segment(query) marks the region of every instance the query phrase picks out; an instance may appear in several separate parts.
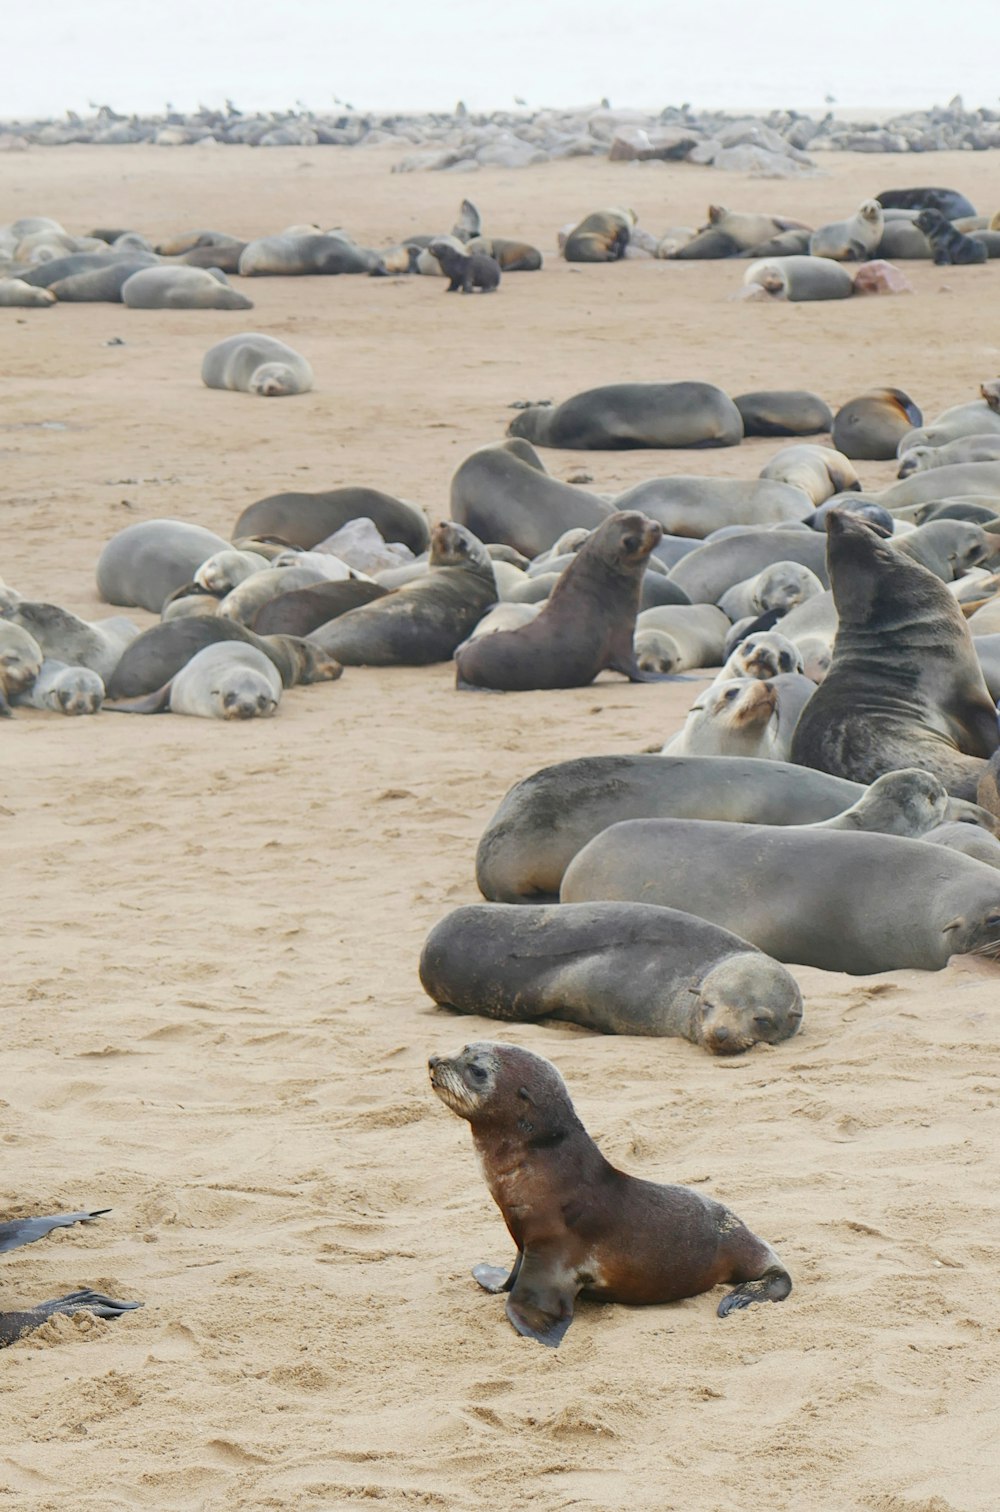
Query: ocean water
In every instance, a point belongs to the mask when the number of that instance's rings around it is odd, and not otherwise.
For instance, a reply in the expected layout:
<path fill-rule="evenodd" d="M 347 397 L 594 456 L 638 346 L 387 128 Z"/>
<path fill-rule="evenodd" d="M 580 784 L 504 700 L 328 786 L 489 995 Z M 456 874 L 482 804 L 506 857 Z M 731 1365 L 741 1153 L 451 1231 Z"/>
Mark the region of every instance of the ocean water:
<path fill-rule="evenodd" d="M 982 0 L 966 0 L 935 16 L 901 0 L 528 0 L 244 0 L 238 7 L 191 0 L 48 0 L 40 12 L 22 4 L 6 17 L 0 80 L 0 115 L 7 119 L 85 110 L 94 102 L 125 112 L 221 105 L 229 97 L 242 109 L 281 109 L 299 103 L 322 112 L 346 102 L 359 109 L 451 109 L 460 98 L 472 109 L 581 105 L 608 97 L 615 106 L 661 107 L 686 101 L 701 107 L 821 108 L 832 99 L 841 109 L 922 107 L 962 94 L 967 105 L 1000 107 L 1000 79 L 994 62 L 1000 21 Z"/>

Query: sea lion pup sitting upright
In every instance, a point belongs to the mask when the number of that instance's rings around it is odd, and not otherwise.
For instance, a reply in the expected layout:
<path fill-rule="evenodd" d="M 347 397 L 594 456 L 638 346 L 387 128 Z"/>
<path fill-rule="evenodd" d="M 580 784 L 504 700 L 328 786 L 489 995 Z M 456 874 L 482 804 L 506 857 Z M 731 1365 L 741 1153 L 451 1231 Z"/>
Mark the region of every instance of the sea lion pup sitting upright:
<path fill-rule="evenodd" d="M 91 1290 L 81 1290 L 63 1297 L 42 1303 L 28 1309 L 0 1312 L 0 1348 L 9 1346 L 57 1314 L 71 1315 L 78 1311 L 89 1311 L 100 1317 L 116 1318 L 124 1312 L 142 1307 L 141 1302 L 121 1302 Z M 105 1209 L 41 1217 L 35 1217 L 0 1223 L 0 1254 L 40 1240 L 57 1228 L 69 1227 L 80 1222 L 89 1222 L 106 1214 L 111 1209 Z"/>
<path fill-rule="evenodd" d="M 839 623 L 829 673 L 802 713 L 792 741 L 792 761 L 867 783 L 893 769 L 918 766 L 938 777 L 954 796 L 973 800 L 985 762 L 1000 745 L 995 704 L 990 698 L 966 621 L 954 597 L 933 573 L 890 546 L 864 523 L 833 510 L 827 517 L 828 566 Z"/>
<path fill-rule="evenodd" d="M 774 1251 L 719 1202 L 685 1187 L 659 1185 L 627 1175 L 606 1161 L 578 1118 L 560 1074 L 550 1062 L 520 1047 L 479 1041 L 452 1058 L 432 1056 L 428 1063 L 432 1088 L 445 1105 L 469 1123 L 486 1182 L 518 1250 L 513 1270 L 478 1264 L 471 1273 L 487 1292 L 508 1292 L 506 1313 L 517 1332 L 556 1348 L 571 1324 L 576 1296 L 635 1305 L 664 1303 L 698 1295 L 720 1284 L 738 1283 L 717 1305 L 721 1318 L 756 1301 L 783 1301 L 793 1284 Z"/>
<path fill-rule="evenodd" d="M 535 445 L 578 450 L 609 450 L 639 448 L 695 448 L 738 445 L 743 437 L 743 420 L 733 401 L 717 386 L 703 382 L 683 381 L 672 383 L 626 383 L 609 385 L 581 392 L 555 406 L 531 406 L 517 414 L 508 426 L 507 435 L 523 438 Z"/>
<path fill-rule="evenodd" d="M 505 1021 L 529 1022 L 548 1017 L 572 1022 L 602 1033 L 682 1037 L 716 1055 L 742 1054 L 757 1042 L 778 1043 L 797 1032 L 802 1018 L 802 994 L 788 971 L 735 936 L 682 912 L 642 904 L 528 905 L 479 904 L 459 908 L 438 923 L 427 938 L 418 968 L 424 989 L 439 1004 Z"/>
<path fill-rule="evenodd" d="M 432 531 L 428 572 L 392 592 L 347 612 L 310 633 L 308 640 L 346 666 L 426 665 L 447 661 L 498 597 L 492 561 L 483 545 L 471 532 L 455 522 L 439 522 Z"/>
<path fill-rule="evenodd" d="M 434 240 L 427 249 L 436 257 L 444 274 L 449 280 L 446 292 L 460 291 L 469 295 L 477 288 L 484 292 L 493 292 L 498 288 L 501 278 L 500 264 L 493 258 L 481 252 L 459 252 L 446 240 Z"/>
<path fill-rule="evenodd" d="M 661 538 L 661 526 L 640 513 L 616 512 L 595 529 L 563 572 L 541 612 L 527 626 L 466 642 L 455 653 L 458 687 L 519 691 L 586 686 L 604 669 L 616 671 L 634 681 L 649 680 L 636 665 L 633 640 L 643 577 L 650 554 Z"/>
<path fill-rule="evenodd" d="M 926 237 L 932 248 L 933 260 L 936 265 L 958 265 L 979 264 L 988 261 L 988 249 L 983 242 L 962 233 L 938 210 L 927 207 L 916 216 L 915 224 Z"/>

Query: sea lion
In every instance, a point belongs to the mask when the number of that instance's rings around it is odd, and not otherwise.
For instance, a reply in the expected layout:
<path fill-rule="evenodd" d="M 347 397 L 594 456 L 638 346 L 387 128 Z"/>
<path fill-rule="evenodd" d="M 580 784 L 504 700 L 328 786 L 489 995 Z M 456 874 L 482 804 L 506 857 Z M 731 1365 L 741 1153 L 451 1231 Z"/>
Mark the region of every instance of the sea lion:
<path fill-rule="evenodd" d="M 908 218 L 885 217 L 882 234 L 876 253 L 876 257 L 893 262 L 904 260 L 930 260 L 932 253 L 930 242 L 914 221 Z"/>
<path fill-rule="evenodd" d="M 10 699 L 23 692 L 34 682 L 42 666 L 44 654 L 38 643 L 25 627 L 9 619 L 0 618 L 0 692 Z M 15 599 L 3 608 L 14 608 L 19 601 Z"/>
<path fill-rule="evenodd" d="M 257 333 L 242 333 L 227 338 L 210 348 L 203 360 L 201 374 L 203 383 L 210 388 L 244 392 L 265 397 L 284 397 L 308 392 L 313 387 L 313 372 L 305 358 L 275 338 Z"/>
<path fill-rule="evenodd" d="M 56 296 L 51 290 L 31 285 L 19 278 L 5 277 L 0 279 L 0 307 L 13 308 L 48 307 L 56 303 Z"/>
<path fill-rule="evenodd" d="M 611 209 L 590 214 L 569 231 L 563 249 L 565 261 L 603 263 L 619 260 L 624 257 L 636 219 L 634 212 Z"/>
<path fill-rule="evenodd" d="M 403 543 L 414 553 L 424 552 L 429 542 L 429 529 L 423 513 L 415 506 L 374 489 L 360 486 L 349 486 L 314 493 L 286 492 L 267 496 L 247 506 L 237 520 L 233 530 L 233 543 L 247 537 L 269 537 L 279 539 L 287 545 L 309 550 L 325 541 L 353 519 L 370 519 L 386 541 Z"/>
<path fill-rule="evenodd" d="M 743 275 L 744 288 L 759 287 L 777 299 L 792 302 L 805 302 L 850 298 L 854 293 L 853 280 L 847 270 L 829 259 L 798 255 L 791 255 L 761 260 L 751 264 Z"/>
<path fill-rule="evenodd" d="M 895 549 L 928 569 L 945 584 L 954 581 L 993 559 L 1000 548 L 1000 536 L 991 536 L 976 523 L 954 519 L 940 519 L 926 523 L 893 540 Z"/>
<path fill-rule="evenodd" d="M 200 229 L 176 234 L 161 241 L 153 249 L 161 256 L 182 256 L 197 248 L 209 248 L 226 244 L 235 239 L 230 233 L 207 229 Z"/>
<path fill-rule="evenodd" d="M 736 680 L 768 680 L 780 675 L 804 672 L 803 659 L 798 647 L 784 636 L 775 632 L 756 632 L 748 635 L 733 649 L 715 679 L 716 684 Z"/>
<path fill-rule="evenodd" d="M 139 627 L 125 617 L 117 616 L 98 622 L 87 622 L 56 605 L 28 600 L 20 600 L 2 609 L 3 617 L 24 628 L 37 644 L 46 659 L 53 659 L 72 667 L 86 667 L 105 681 L 109 677 L 129 642 L 140 634 Z"/>
<path fill-rule="evenodd" d="M 727 207 L 713 204 L 708 207 L 708 221 L 703 230 L 712 230 L 728 238 L 740 252 L 746 252 L 774 236 L 790 231 L 797 232 L 806 229 L 801 222 L 762 213 L 732 211 Z"/>
<path fill-rule="evenodd" d="M 503 273 L 519 271 L 536 271 L 543 267 L 543 257 L 540 251 L 529 244 L 516 240 L 475 236 L 467 243 L 468 251 L 485 255 L 495 260 Z"/>
<path fill-rule="evenodd" d="M 287 592 L 331 580 L 321 569 L 307 563 L 302 566 L 277 567 L 272 565 L 247 577 L 224 597 L 219 604 L 219 615 L 234 619 L 251 626 L 263 606 Z"/>
<path fill-rule="evenodd" d="M 139 272 L 147 271 L 156 264 L 156 258 L 139 257 L 112 259 L 105 257 L 100 259 L 98 264 L 48 281 L 48 289 L 60 303 L 80 302 L 111 303 L 122 303 L 122 291 L 125 284 Z"/>
<path fill-rule="evenodd" d="M 841 262 L 863 262 L 874 256 L 882 238 L 884 224 L 883 209 L 878 200 L 865 200 L 850 219 L 821 227 L 812 233 L 809 243 L 809 256 L 835 260 Z"/>
<path fill-rule="evenodd" d="M 613 512 L 613 506 L 583 489 L 552 479 L 532 446 L 523 439 L 511 439 L 476 450 L 461 463 L 451 481 L 450 506 L 452 517 L 482 539 L 506 544 L 532 558 L 550 547 L 570 528 L 580 527 L 591 531 Z"/>
<path fill-rule="evenodd" d="M 693 475 L 675 475 L 646 480 L 623 493 L 615 501 L 617 509 L 637 509 L 657 520 L 666 534 L 701 539 L 729 525 L 778 525 L 799 522 L 809 514 L 812 506 L 809 496 L 796 486 L 769 478 L 753 480 L 712 478 Z"/>
<path fill-rule="evenodd" d="M 445 276 L 449 281 L 445 293 L 460 291 L 469 295 L 477 288 L 485 293 L 495 291 L 499 286 L 501 279 L 500 264 L 492 257 L 480 252 L 456 251 L 446 240 L 436 240 L 430 244 L 429 251 L 438 261 Z"/>
<path fill-rule="evenodd" d="M 183 253 L 179 259 L 181 265 L 209 270 L 214 268 L 226 274 L 238 274 L 240 258 L 247 244 L 244 240 L 228 237 L 226 240 L 218 240 L 209 245 L 194 247 Z"/>
<path fill-rule="evenodd" d="M 918 766 L 940 778 L 953 795 L 973 800 L 984 762 L 998 747 L 997 719 L 961 608 L 938 578 L 851 518 L 833 511 L 827 519 L 828 565 L 839 623 L 830 670 L 802 715 L 793 740 L 791 760 L 868 783 L 893 768 Z"/>
<path fill-rule="evenodd" d="M 733 536 L 706 542 L 681 560 L 671 569 L 670 578 L 686 592 L 693 603 L 707 602 L 717 604 L 727 589 L 768 567 L 788 561 L 807 567 L 825 586 L 827 582 L 825 536 L 811 530 L 771 530 L 749 529 Z"/>
<path fill-rule="evenodd" d="M 816 692 L 816 683 L 799 673 L 787 673 L 768 679 L 734 679 L 713 683 L 696 698 L 681 729 L 662 746 L 662 755 L 738 757 L 785 761 L 789 759 L 794 730 L 803 709 Z"/>
<path fill-rule="evenodd" d="M 945 822 L 953 804 L 943 784 L 931 774 L 915 768 L 903 768 L 886 773 L 875 781 L 849 809 L 829 819 L 814 822 L 809 828 L 873 832 L 917 839 L 926 837 L 928 832 Z M 975 824 L 955 821 L 954 828 L 978 833 L 996 842 Z"/>
<path fill-rule="evenodd" d="M 317 583 L 284 593 L 262 605 L 252 620 L 252 628 L 261 636 L 285 635 L 303 637 L 350 610 L 384 597 L 391 590 L 378 584 L 361 579 L 350 578 L 342 581 Z"/>
<path fill-rule="evenodd" d="M 760 616 L 774 610 L 782 617 L 799 604 L 823 593 L 823 585 L 815 573 L 795 562 L 778 562 L 768 566 L 755 576 L 734 585 L 721 596 L 718 606 L 734 623 L 744 617 Z"/>
<path fill-rule="evenodd" d="M 243 277 L 270 276 L 360 274 L 371 272 L 378 260 L 378 253 L 358 247 L 342 235 L 309 231 L 298 233 L 292 231 L 253 240 L 246 244 L 239 258 L 238 273 Z"/>
<path fill-rule="evenodd" d="M 555 406 L 532 406 L 518 413 L 508 425 L 508 435 L 521 437 L 535 445 L 576 450 L 608 450 L 641 448 L 699 448 L 737 445 L 743 438 L 742 418 L 732 400 L 714 385 L 698 382 L 669 383 L 620 383 L 583 391 Z"/>
<path fill-rule="evenodd" d="M 637 615 L 634 639 L 636 659 L 641 670 L 670 674 L 690 669 L 720 665 L 729 622 L 724 612 L 715 606 L 706 604 L 690 605 L 658 605 Z"/>
<path fill-rule="evenodd" d="M 795 255 L 808 255 L 811 230 L 803 228 L 799 230 L 781 232 L 746 250 L 742 255 L 749 259 L 758 260 Z"/>
<path fill-rule="evenodd" d="M 143 1303 L 118 1301 L 93 1290 L 80 1290 L 63 1297 L 42 1303 L 30 1308 L 0 1313 L 0 1348 L 13 1344 L 57 1314 L 71 1315 L 78 1311 L 89 1311 L 102 1318 L 115 1318 L 127 1311 L 141 1307 Z M 16 1220 L 0 1223 L 0 1254 L 37 1241 L 56 1229 L 94 1220 L 106 1214 L 110 1209 L 98 1210 Z"/>
<path fill-rule="evenodd" d="M 196 570 L 193 581 L 195 585 L 216 596 L 224 596 L 244 580 L 258 572 L 267 569 L 270 561 L 259 553 L 227 549 L 215 553 L 204 561 Z"/>
<path fill-rule="evenodd" d="M 947 464 L 928 472 L 918 472 L 885 488 L 879 496 L 884 506 L 891 511 L 896 511 L 913 505 L 975 495 L 980 501 L 987 498 L 1000 500 L 1000 460 Z"/>
<path fill-rule="evenodd" d="M 832 428 L 833 412 L 821 397 L 808 391 L 755 391 L 733 397 L 733 401 L 742 416 L 745 436 L 794 436 L 827 432 Z"/>
<path fill-rule="evenodd" d="M 1000 878 L 981 863 L 920 840 L 851 831 L 662 819 L 620 822 L 595 837 L 571 862 L 562 881 L 561 902 L 639 901 L 683 909 L 721 925 L 781 961 L 862 976 L 900 969 L 942 970 L 952 955 L 969 953 L 1000 958 Z"/>
<path fill-rule="evenodd" d="M 1000 434 L 1000 415 L 985 397 L 987 385 L 981 387 L 984 397 L 965 404 L 951 407 L 938 415 L 930 425 L 917 427 L 903 434 L 898 444 L 897 454 L 901 457 L 911 448 L 919 446 L 940 447 L 963 437 L 986 434 Z"/>
<path fill-rule="evenodd" d="M 71 716 L 92 715 L 100 712 L 105 696 L 105 684 L 97 673 L 82 666 L 68 666 L 64 662 L 46 657 L 34 682 L 14 698 L 14 704 Z"/>
<path fill-rule="evenodd" d="M 932 207 L 950 219 L 977 213 L 967 197 L 957 191 L 939 187 L 917 187 L 884 191 L 875 196 L 884 209 L 905 209 L 917 211 Z"/>
<path fill-rule="evenodd" d="M 638 512 L 621 512 L 611 515 L 588 538 L 565 571 L 538 616 L 522 628 L 468 642 L 456 651 L 457 685 L 508 691 L 585 686 L 604 669 L 616 671 L 634 681 L 646 680 L 634 661 L 633 638 L 643 576 L 650 553 L 662 534 L 659 525 Z"/>
<path fill-rule="evenodd" d="M 835 416 L 832 431 L 833 446 L 851 460 L 887 461 L 895 457 L 900 440 L 909 430 L 922 425 L 922 413 L 910 397 L 902 391 L 894 388 L 879 388 L 854 398 L 843 405 Z"/>
<path fill-rule="evenodd" d="M 928 240 L 932 250 L 933 260 L 936 265 L 957 265 L 980 264 L 988 261 L 989 253 L 986 245 L 976 238 L 964 234 L 953 226 L 939 211 L 929 208 L 920 212 L 916 219 L 915 224 Z"/>
<path fill-rule="evenodd" d="M 432 1088 L 449 1109 L 469 1122 L 484 1177 L 518 1250 L 513 1270 L 477 1264 L 472 1275 L 489 1292 L 507 1291 L 506 1314 L 517 1332 L 557 1348 L 570 1325 L 576 1295 L 631 1305 L 663 1303 L 706 1292 L 720 1283 L 738 1283 L 718 1304 L 719 1317 L 757 1301 L 781 1301 L 789 1295 L 793 1282 L 774 1252 L 725 1207 L 699 1192 L 684 1187 L 662 1186 L 630 1177 L 607 1163 L 577 1117 L 560 1074 L 549 1061 L 517 1046 L 480 1041 L 449 1060 L 433 1055 L 428 1062 Z"/>
<path fill-rule="evenodd" d="M 556 901 L 565 869 L 576 854 L 598 833 L 621 820 L 671 817 L 760 825 L 807 825 L 837 816 L 853 806 L 869 791 L 862 785 L 800 766 L 757 759 L 640 755 L 579 758 L 543 768 L 510 788 L 481 836 L 476 854 L 476 881 L 484 897 L 497 902 Z M 1000 833 L 1000 823 L 978 808 L 951 800 L 948 817 L 970 819 L 994 833 Z"/>
<path fill-rule="evenodd" d="M 137 697 L 155 692 L 166 684 L 200 651 L 210 645 L 235 642 L 253 647 L 271 661 L 286 688 L 297 685 L 336 680 L 342 673 L 342 666 L 309 642 L 288 634 L 258 634 L 232 619 L 214 616 L 168 621 L 151 627 L 128 645 L 107 681 L 107 697 L 114 699 Z"/>
<path fill-rule="evenodd" d="M 761 469 L 760 478 L 778 481 L 801 490 L 818 506 L 835 494 L 847 491 L 860 491 L 861 484 L 850 460 L 832 448 L 806 444 L 781 448 Z"/>
<path fill-rule="evenodd" d="M 474 640 L 482 636 L 518 629 L 535 619 L 543 607 L 542 602 L 528 603 L 501 601 L 491 606 L 469 635 L 468 640 Z"/>
<path fill-rule="evenodd" d="M 959 464 L 1000 461 L 1000 433 L 981 433 L 957 438 L 940 446 L 920 445 L 909 447 L 901 453 L 897 477 L 903 479 L 914 473 Z"/>
<path fill-rule="evenodd" d="M 198 652 L 161 688 L 150 694 L 107 705 L 115 712 L 139 714 L 171 713 L 233 721 L 274 716 L 282 694 L 282 680 L 271 660 L 254 646 L 234 641 L 208 645 Z"/>
<path fill-rule="evenodd" d="M 455 522 L 441 522 L 432 531 L 428 573 L 393 592 L 342 614 L 310 633 L 309 640 L 344 664 L 357 666 L 426 665 L 449 660 L 497 597 L 492 561 L 481 542 L 471 532 Z"/>
<path fill-rule="evenodd" d="M 96 574 L 98 593 L 104 601 L 115 605 L 141 607 L 158 614 L 169 596 L 191 581 L 198 568 L 217 552 L 230 550 L 229 543 L 215 533 L 197 525 L 166 519 L 154 519 L 127 526 L 108 541 L 98 559 Z"/>
<path fill-rule="evenodd" d="M 121 286 L 121 300 L 127 307 L 138 309 L 209 309 L 244 310 L 253 308 L 253 301 L 229 285 L 220 270 L 218 278 L 209 270 L 186 266 L 149 267 L 132 274 Z"/>
<path fill-rule="evenodd" d="M 423 948 L 419 968 L 421 984 L 435 1002 L 465 1012 L 512 1022 L 531 1022 L 545 1017 L 565 1020 L 603 1033 L 682 1037 L 714 1054 L 739 1054 L 759 1042 L 775 1044 L 795 1034 L 802 1020 L 802 995 L 786 969 L 730 934 L 682 912 L 639 904 L 597 904 L 585 905 L 471 905 L 457 909 L 434 927 Z"/>

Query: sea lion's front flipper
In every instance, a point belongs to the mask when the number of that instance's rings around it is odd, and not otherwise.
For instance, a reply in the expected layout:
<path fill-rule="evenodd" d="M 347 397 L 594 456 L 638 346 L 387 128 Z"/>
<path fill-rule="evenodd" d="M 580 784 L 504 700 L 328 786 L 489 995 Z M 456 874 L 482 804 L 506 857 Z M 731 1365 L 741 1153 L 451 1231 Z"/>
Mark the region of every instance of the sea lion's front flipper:
<path fill-rule="evenodd" d="M 571 1281 L 562 1268 L 543 1258 L 525 1253 L 522 1257 L 516 1281 L 508 1297 L 506 1308 L 508 1318 L 517 1332 L 552 1348 L 557 1348 L 572 1322 L 574 1300 L 580 1285 Z"/>
<path fill-rule="evenodd" d="M 717 1309 L 718 1317 L 726 1317 L 733 1311 L 747 1307 L 753 1303 L 766 1301 L 779 1302 L 785 1299 L 793 1289 L 789 1273 L 779 1266 L 772 1266 L 758 1279 L 743 1282 L 722 1298 Z"/>
<path fill-rule="evenodd" d="M 170 697 L 172 686 L 172 681 L 152 693 L 104 704 L 105 711 L 139 714 L 152 714 L 170 712 Z"/>
<path fill-rule="evenodd" d="M 0 1254 L 39 1240 L 55 1229 L 93 1220 L 111 1210 L 103 1209 L 40 1217 L 34 1217 L 0 1224 Z"/>
<path fill-rule="evenodd" d="M 472 1271 L 473 1277 L 484 1290 L 493 1294 L 511 1290 L 516 1280 L 521 1266 L 522 1254 L 519 1252 L 512 1269 L 508 1272 L 506 1268 L 482 1263 L 475 1266 Z"/>

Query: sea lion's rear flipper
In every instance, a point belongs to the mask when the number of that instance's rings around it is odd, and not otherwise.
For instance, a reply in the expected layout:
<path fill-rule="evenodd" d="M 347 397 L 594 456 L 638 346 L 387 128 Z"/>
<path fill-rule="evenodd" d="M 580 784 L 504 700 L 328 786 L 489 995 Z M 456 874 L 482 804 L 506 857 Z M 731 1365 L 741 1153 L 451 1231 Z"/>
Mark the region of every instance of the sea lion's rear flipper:
<path fill-rule="evenodd" d="M 172 681 L 150 694 L 119 700 L 113 703 L 105 703 L 104 707 L 106 711 L 139 714 L 154 714 L 170 712 L 170 700 Z"/>
<path fill-rule="evenodd" d="M 93 1220 L 111 1211 L 110 1209 L 104 1209 L 41 1217 L 34 1217 L 0 1224 L 0 1254 L 42 1239 L 55 1229 Z"/>
<path fill-rule="evenodd" d="M 580 1285 L 573 1283 L 550 1262 L 536 1255 L 523 1254 L 516 1281 L 508 1297 L 506 1311 L 509 1320 L 518 1333 L 534 1339 L 548 1347 L 557 1348 L 572 1322 L 574 1300 Z"/>
<path fill-rule="evenodd" d="M 491 1294 L 495 1294 L 511 1290 L 517 1278 L 521 1265 L 522 1255 L 519 1253 L 513 1267 L 509 1272 L 503 1267 L 482 1263 L 475 1266 L 472 1271 L 473 1277 L 482 1288 Z"/>
<path fill-rule="evenodd" d="M 753 1303 L 766 1301 L 779 1302 L 785 1299 L 793 1289 L 789 1273 L 779 1266 L 772 1266 L 760 1278 L 742 1283 L 722 1298 L 717 1309 L 717 1316 L 725 1317 L 735 1310 L 743 1309 Z"/>
<path fill-rule="evenodd" d="M 0 1313 L 0 1348 L 8 1346 L 38 1328 L 56 1314 L 71 1314 L 83 1310 L 89 1311 L 100 1317 L 113 1318 L 120 1316 L 123 1312 L 141 1307 L 142 1302 L 121 1302 L 91 1290 L 82 1290 L 62 1298 L 51 1300 L 29 1309 Z"/>

